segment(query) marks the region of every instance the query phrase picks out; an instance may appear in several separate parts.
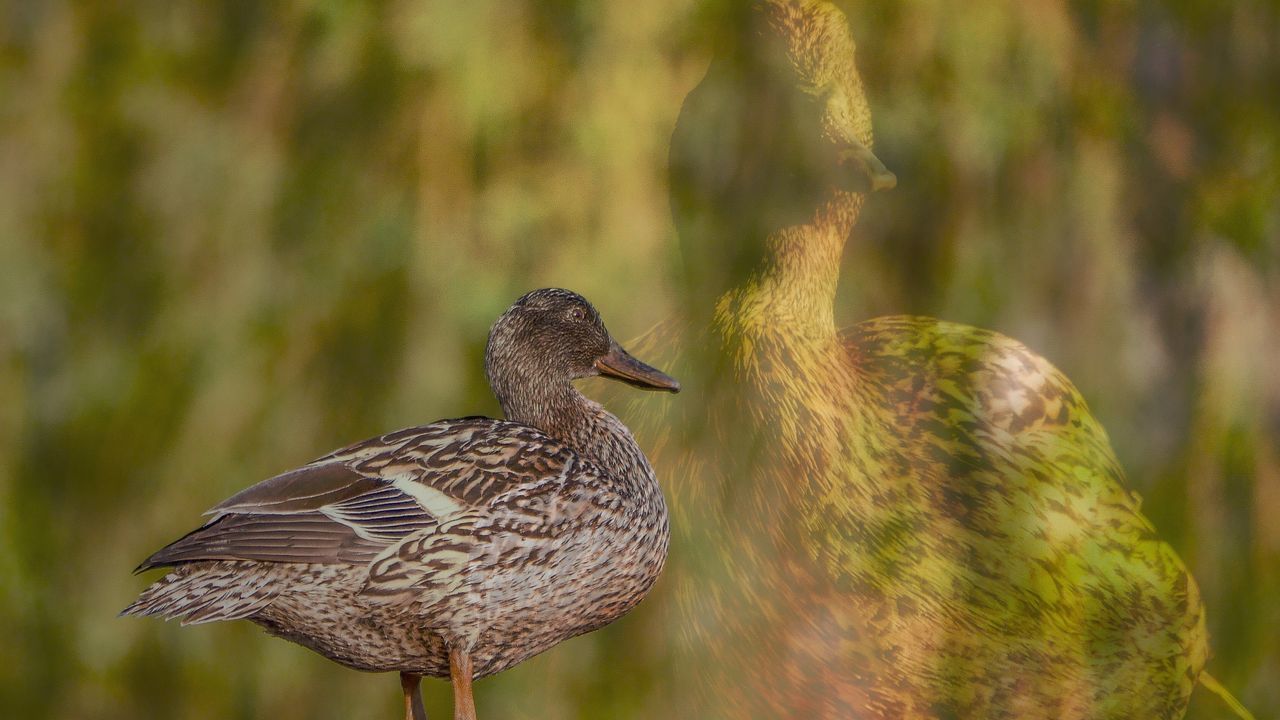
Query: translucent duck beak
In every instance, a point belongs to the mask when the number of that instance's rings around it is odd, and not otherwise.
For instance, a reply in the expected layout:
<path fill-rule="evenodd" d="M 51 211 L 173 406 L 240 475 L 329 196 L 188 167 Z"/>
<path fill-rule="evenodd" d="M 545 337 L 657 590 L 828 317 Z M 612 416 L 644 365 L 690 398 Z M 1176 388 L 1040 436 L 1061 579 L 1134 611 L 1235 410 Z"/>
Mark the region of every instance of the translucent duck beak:
<path fill-rule="evenodd" d="M 840 151 L 840 161 L 845 162 L 850 162 L 856 165 L 867 177 L 872 192 L 891 189 L 896 186 L 896 177 L 869 148 L 857 141 L 850 141 L 850 146 Z"/>
<path fill-rule="evenodd" d="M 662 390 L 676 393 L 680 391 L 680 385 L 678 381 L 662 372 L 636 359 L 614 341 L 609 352 L 595 361 L 594 365 L 601 375 L 617 379 L 639 388 L 655 390 Z"/>

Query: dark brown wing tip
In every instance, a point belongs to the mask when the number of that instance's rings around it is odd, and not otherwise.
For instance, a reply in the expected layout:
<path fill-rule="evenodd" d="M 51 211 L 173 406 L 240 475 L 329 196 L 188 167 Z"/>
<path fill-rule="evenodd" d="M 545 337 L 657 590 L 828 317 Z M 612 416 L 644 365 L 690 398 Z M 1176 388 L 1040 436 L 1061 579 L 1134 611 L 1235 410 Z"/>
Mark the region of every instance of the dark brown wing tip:
<path fill-rule="evenodd" d="M 181 556 L 188 542 L 196 536 L 222 520 L 223 516 L 219 516 L 198 527 L 153 553 L 133 570 L 134 576 L 155 568 L 173 566 L 180 562 L 194 558 L 185 558 Z"/>
<path fill-rule="evenodd" d="M 153 554 L 133 569 L 132 574 L 137 575 L 152 569 L 164 566 L 164 563 L 157 560 L 156 554 Z"/>

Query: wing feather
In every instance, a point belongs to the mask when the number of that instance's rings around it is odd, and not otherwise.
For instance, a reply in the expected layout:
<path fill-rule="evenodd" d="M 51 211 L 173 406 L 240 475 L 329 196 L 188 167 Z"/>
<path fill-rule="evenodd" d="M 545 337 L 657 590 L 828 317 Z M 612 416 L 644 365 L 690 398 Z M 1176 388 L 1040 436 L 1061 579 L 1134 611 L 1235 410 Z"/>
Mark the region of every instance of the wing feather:
<path fill-rule="evenodd" d="M 212 516 L 207 523 L 152 555 L 137 570 L 211 560 L 338 564 L 369 564 L 389 554 L 410 565 L 430 548 L 458 548 L 477 540 L 467 537 L 474 523 L 459 521 L 521 491 L 522 487 L 543 486 L 549 478 L 563 478 L 573 464 L 573 451 L 529 426 L 473 416 L 402 430 L 344 448 L 303 467 L 269 479 L 237 493 L 205 513 Z"/>
<path fill-rule="evenodd" d="M 152 555 L 137 570 L 203 560 L 250 560 L 264 562 L 367 564 L 389 545 L 414 532 L 435 528 L 438 521 L 414 500 L 380 478 L 363 474 L 336 462 L 316 463 L 269 479 L 236 494 L 208 512 L 214 516 L 209 522 Z"/>
<path fill-rule="evenodd" d="M 315 511 L 290 515 L 274 514 L 263 515 L 237 514 L 221 515 L 205 525 L 155 553 L 139 567 L 139 571 L 155 567 L 205 560 L 252 560 L 265 562 L 340 563 L 368 562 L 384 548 L 385 544 L 362 537 L 350 526 L 332 520 Z"/>

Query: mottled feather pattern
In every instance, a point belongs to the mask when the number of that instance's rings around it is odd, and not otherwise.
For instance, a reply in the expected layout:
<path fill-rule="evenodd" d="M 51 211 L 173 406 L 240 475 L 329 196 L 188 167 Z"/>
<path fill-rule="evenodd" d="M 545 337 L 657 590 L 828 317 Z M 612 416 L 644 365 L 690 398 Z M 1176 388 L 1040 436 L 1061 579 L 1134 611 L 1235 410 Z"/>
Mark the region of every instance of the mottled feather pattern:
<path fill-rule="evenodd" d="M 991 695 L 977 694 L 962 707 L 974 717 L 1007 706 L 1019 694 L 1064 704 L 1039 708 L 1047 716 L 1094 716 L 1124 710 L 1166 717 L 1181 712 L 1207 655 L 1203 611 L 1194 582 L 1171 548 L 1157 538 L 1134 493 L 1124 488 L 1124 478 L 1105 434 L 1070 381 L 1053 366 L 1020 343 L 993 332 L 927 318 L 896 317 L 869 321 L 855 326 L 846 338 L 855 372 L 868 379 L 855 383 L 881 389 L 877 405 L 895 409 L 892 430 L 910 453 L 861 479 L 880 488 L 898 488 L 895 517 L 923 531 L 912 536 L 919 547 L 869 555 L 886 561 L 878 569 L 856 575 L 895 579 L 875 605 L 886 618 L 886 635 L 910 638 L 911 608 L 937 612 L 932 628 L 975 628 L 985 640 L 952 649 L 948 657 L 963 657 L 973 668 L 1040 667 L 1044 677 L 1080 688 L 1074 700 L 1028 688 L 1005 688 L 997 677 L 982 677 Z M 921 677 L 944 681 L 926 637 L 905 641 L 920 648 L 917 669 Z M 869 522 L 858 510 L 832 501 L 822 513 L 844 519 L 845 527 Z M 930 564 L 911 564 L 912 557 L 931 557 Z M 877 540 L 869 534 L 860 536 L 872 547 Z M 939 576 L 939 558 L 949 575 Z M 966 592 L 955 594 L 958 579 Z M 896 461 L 911 474 L 898 473 Z"/>
<path fill-rule="evenodd" d="M 834 3 L 823 0 L 759 0 L 735 11 L 705 78 L 687 97 L 672 139 L 672 204 L 683 248 L 704 261 L 690 270 L 715 313 L 696 308 L 678 346 L 722 345 L 705 404 L 710 429 L 694 442 L 727 433 L 732 452 L 695 446 L 666 456 L 685 462 L 704 449 L 714 457 L 685 498 L 719 507 L 724 522 L 706 523 L 704 543 L 727 549 L 682 584 L 681 595 L 708 679 L 699 683 L 698 717 L 1019 718 L 1180 717 L 1208 655 L 1203 610 L 1195 583 L 1172 549 L 1157 537 L 1125 482 L 1105 434 L 1068 378 L 1026 346 L 997 333 L 921 317 L 879 318 L 838 333 L 834 310 L 844 250 L 869 189 L 890 187 L 892 176 L 872 154 L 872 124 L 847 20 Z M 696 272 L 719 261 L 748 275 Z M 850 182 L 859 169 L 872 180 L 869 188 Z"/>
<path fill-rule="evenodd" d="M 667 547 L 666 509 L 648 465 L 627 432 L 621 449 L 606 444 L 598 453 L 642 463 L 639 477 L 611 475 L 564 442 L 527 425 L 472 416 L 394 432 L 331 453 L 302 468 L 254 486 L 214 508 L 208 524 L 153 556 L 143 566 L 185 562 L 149 589 L 125 613 L 182 617 L 186 623 L 243 617 L 360 670 L 407 669 L 423 675 L 448 675 L 441 637 L 474 645 L 476 677 L 495 673 L 564 639 L 602 626 L 629 610 L 645 594 L 662 569 Z M 593 403 L 595 422 L 623 426 Z M 600 546 L 625 548 L 620 554 L 600 553 Z M 413 617 L 414 633 L 402 632 L 406 617 Z M 548 597 L 570 597 L 573 602 L 549 603 Z M 642 517 L 630 513 L 638 502 Z"/>
<path fill-rule="evenodd" d="M 797 85 L 822 99 L 823 105 L 821 128 L 826 138 L 834 143 L 854 141 L 867 145 L 871 143 L 871 116 L 860 77 L 855 68 L 855 44 L 844 15 L 831 4 L 822 2 L 774 2 L 760 2 L 756 7 L 765 17 L 770 30 L 761 37 L 764 42 L 777 41 L 782 43 L 785 56 L 795 72 Z"/>
<path fill-rule="evenodd" d="M 268 566 L 246 562 L 203 563 L 199 572 L 192 572 L 193 566 L 185 566 L 169 574 L 148 588 L 138 600 L 125 610 L 124 614 L 152 614 L 167 617 L 181 617 L 183 625 L 245 618 L 263 609 L 275 599 L 277 592 L 272 572 L 265 571 Z"/>
<path fill-rule="evenodd" d="M 799 536 L 777 535 L 774 541 L 805 549 L 811 565 L 785 581 L 793 586 L 816 581 L 808 601 L 784 602 L 776 617 L 810 618 L 789 633 L 834 622 L 844 642 L 806 643 L 804 665 L 828 673 L 853 659 L 864 669 L 861 687 L 831 698 L 842 711 L 878 717 L 1175 717 L 1181 712 L 1207 656 L 1203 610 L 1194 581 L 1172 549 L 1157 538 L 1134 493 L 1128 491 L 1105 433 L 1069 380 L 1035 352 L 998 333 L 922 317 L 887 317 L 859 323 L 842 336 L 802 331 L 768 314 L 772 303 L 747 302 L 721 315 L 727 346 L 736 352 L 748 415 L 780 441 L 764 466 L 793 492 L 784 504 L 771 492 L 758 504 L 777 514 L 765 527 L 802 528 Z M 797 687 L 779 684 L 778 710 L 795 706 Z"/>

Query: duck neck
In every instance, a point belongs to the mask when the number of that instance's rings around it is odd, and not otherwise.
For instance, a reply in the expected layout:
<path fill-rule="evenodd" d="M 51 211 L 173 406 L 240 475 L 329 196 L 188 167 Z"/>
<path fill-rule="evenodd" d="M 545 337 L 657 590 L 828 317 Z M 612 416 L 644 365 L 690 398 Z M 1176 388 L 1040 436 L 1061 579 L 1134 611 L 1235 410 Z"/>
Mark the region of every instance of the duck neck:
<path fill-rule="evenodd" d="M 499 401 L 508 420 L 529 425 L 566 444 L 601 467 L 625 476 L 618 478 L 657 486 L 654 473 L 633 436 L 621 421 L 597 403 L 587 398 L 568 381 L 552 385 L 527 384 L 522 387 L 538 387 L 538 390 L 499 395 Z"/>
<path fill-rule="evenodd" d="M 730 321 L 740 324 L 740 331 L 775 332 L 828 338 L 835 330 L 834 304 L 845 242 L 856 222 L 863 199 L 862 194 L 842 193 L 839 197 L 821 207 L 809 223 L 785 227 L 769 234 L 765 242 L 765 254 L 758 268 L 746 283 L 725 293 L 717 304 L 717 321 L 721 326 Z"/>
<path fill-rule="evenodd" d="M 556 429 L 574 424 L 583 412 L 584 397 L 567 381 L 548 384 L 544 381 L 540 382 L 531 377 L 519 377 L 509 378 L 504 374 L 495 374 L 491 381 L 505 417 L 511 421 L 532 426 L 556 436 Z"/>

